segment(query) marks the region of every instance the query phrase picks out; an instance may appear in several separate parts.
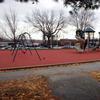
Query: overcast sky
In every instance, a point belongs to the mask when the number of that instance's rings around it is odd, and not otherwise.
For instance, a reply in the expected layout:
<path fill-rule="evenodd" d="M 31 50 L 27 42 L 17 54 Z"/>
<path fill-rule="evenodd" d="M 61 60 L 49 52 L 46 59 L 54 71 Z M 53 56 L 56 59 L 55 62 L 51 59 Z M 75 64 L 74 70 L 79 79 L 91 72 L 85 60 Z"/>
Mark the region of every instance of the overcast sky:
<path fill-rule="evenodd" d="M 18 12 L 18 16 L 21 18 L 22 21 L 24 19 L 25 15 L 29 14 L 30 12 L 31 14 L 32 9 L 39 8 L 47 10 L 49 9 L 49 10 L 53 9 L 58 10 L 63 9 L 65 12 L 67 16 L 68 14 L 68 12 L 70 8 L 67 8 L 63 6 L 63 2 L 61 1 L 58 3 L 57 3 L 52 0 L 38 0 L 41 1 L 37 4 L 32 4 L 32 2 L 26 3 L 15 2 L 14 0 L 5 0 L 5 2 L 0 4 L 0 20 L 2 20 L 2 15 L 3 17 L 4 12 L 9 12 L 9 9 L 13 9 L 16 10 L 17 14 Z M 75 28 L 72 28 L 72 26 L 69 26 L 65 29 L 67 30 L 64 34 L 60 34 L 58 35 L 62 38 L 75 38 Z M 99 30 L 100 32 L 100 17 L 99 19 L 100 15 L 100 10 L 95 11 L 96 13 L 96 18 L 97 20 L 95 21 L 95 25 L 96 35 Z M 42 34 L 38 33 L 40 34 L 35 33 L 34 35 L 32 32 L 32 37 L 35 39 L 42 39 L 41 36 L 42 38 Z M 29 29 L 25 28 L 22 27 L 23 26 L 24 26 L 22 22 L 21 21 L 19 27 L 21 27 L 21 28 L 22 33 L 24 31 L 29 31 Z"/>

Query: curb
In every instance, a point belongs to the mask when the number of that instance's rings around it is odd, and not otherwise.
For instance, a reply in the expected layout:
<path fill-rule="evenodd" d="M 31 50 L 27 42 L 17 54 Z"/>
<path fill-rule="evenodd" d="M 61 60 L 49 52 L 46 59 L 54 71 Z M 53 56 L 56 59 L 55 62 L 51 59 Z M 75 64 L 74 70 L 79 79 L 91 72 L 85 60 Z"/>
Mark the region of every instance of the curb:
<path fill-rule="evenodd" d="M 78 64 L 85 64 L 89 63 L 100 62 L 100 59 L 96 59 L 98 60 L 91 60 L 78 62 L 64 63 L 48 64 L 40 65 L 33 66 L 35 65 L 31 66 L 25 66 L 19 67 L 5 68 L 0 68 L 0 71 L 5 71 L 16 70 L 27 69 L 38 68 L 51 67 L 58 66 L 58 67 L 62 66 L 66 66 Z"/>

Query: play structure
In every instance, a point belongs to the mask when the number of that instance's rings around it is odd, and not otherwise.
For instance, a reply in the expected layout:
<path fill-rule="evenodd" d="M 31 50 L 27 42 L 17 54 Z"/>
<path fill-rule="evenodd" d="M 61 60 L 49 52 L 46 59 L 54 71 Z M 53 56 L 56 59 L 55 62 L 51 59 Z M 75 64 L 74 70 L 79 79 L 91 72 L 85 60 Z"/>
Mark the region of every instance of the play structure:
<path fill-rule="evenodd" d="M 79 29 L 79 30 L 76 31 L 76 38 L 78 42 L 76 43 L 75 48 L 76 50 L 80 52 L 84 52 L 86 48 L 88 51 L 89 49 L 94 50 L 95 50 L 100 47 L 100 32 L 97 34 L 99 34 L 99 38 L 97 39 L 94 38 L 95 31 L 91 28 L 89 28 L 91 27 L 87 28 L 83 31 Z M 82 48 L 82 46 L 83 46 L 83 47 Z"/>

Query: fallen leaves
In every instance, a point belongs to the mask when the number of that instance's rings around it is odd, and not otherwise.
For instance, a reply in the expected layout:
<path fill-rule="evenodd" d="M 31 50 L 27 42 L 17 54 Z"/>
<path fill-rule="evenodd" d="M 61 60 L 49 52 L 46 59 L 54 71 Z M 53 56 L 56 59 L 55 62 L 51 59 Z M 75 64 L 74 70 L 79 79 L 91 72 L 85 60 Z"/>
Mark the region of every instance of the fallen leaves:
<path fill-rule="evenodd" d="M 94 71 L 92 72 L 91 73 L 92 77 L 93 77 L 98 81 L 100 82 L 100 71 Z"/>
<path fill-rule="evenodd" d="M 57 97 L 52 94 L 52 91 L 49 87 L 48 81 L 46 77 L 42 76 L 34 76 L 34 77 L 17 80 L 12 80 L 8 81 L 0 82 L 0 100 L 59 100 Z"/>

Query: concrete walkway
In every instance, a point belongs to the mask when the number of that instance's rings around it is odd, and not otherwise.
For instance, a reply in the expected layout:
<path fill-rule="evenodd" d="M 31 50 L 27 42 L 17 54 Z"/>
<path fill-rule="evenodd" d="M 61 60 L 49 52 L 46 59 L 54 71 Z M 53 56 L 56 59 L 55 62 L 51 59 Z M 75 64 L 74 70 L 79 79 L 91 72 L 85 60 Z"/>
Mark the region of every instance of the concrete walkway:
<path fill-rule="evenodd" d="M 11 71 L 4 72 L 0 72 L 0 81 L 4 80 L 17 79 L 26 77 L 36 75 L 43 75 L 49 78 L 50 87 L 52 88 L 54 94 L 58 96 L 62 100 L 100 100 L 100 82 L 99 82 L 92 77 L 90 76 L 90 72 L 95 71 L 100 71 L 100 62 L 95 62 L 93 63 L 81 64 L 75 65 L 61 66 L 57 67 L 59 66 L 44 68 L 36 68 L 23 70 Z"/>

